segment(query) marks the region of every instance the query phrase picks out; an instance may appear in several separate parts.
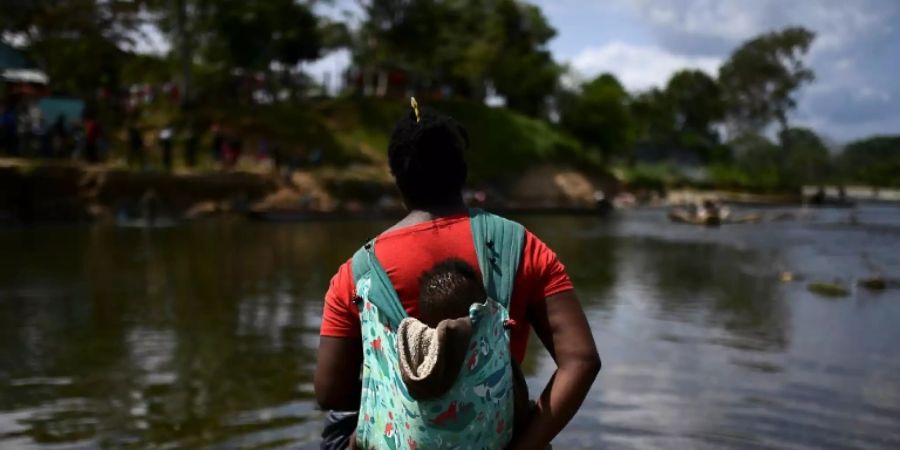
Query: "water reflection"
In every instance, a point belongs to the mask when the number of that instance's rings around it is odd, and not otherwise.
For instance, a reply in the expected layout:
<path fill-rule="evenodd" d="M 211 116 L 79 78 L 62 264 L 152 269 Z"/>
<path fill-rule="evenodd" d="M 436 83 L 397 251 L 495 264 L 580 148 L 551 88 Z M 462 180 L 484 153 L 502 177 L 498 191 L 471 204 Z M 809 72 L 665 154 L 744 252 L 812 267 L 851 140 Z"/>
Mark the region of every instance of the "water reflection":
<path fill-rule="evenodd" d="M 234 445 L 251 435 L 254 445 L 269 442 L 295 443 L 310 438 L 309 417 L 316 415 L 311 404 L 310 367 L 319 313 L 318 294 L 292 280 L 312 281 L 317 292 L 328 277 L 314 260 L 327 260 L 328 242 L 285 228 L 248 227 L 239 223 L 216 223 L 178 229 L 145 231 L 98 228 L 64 231 L 71 237 L 59 248 L 32 238 L 41 231 L 16 231 L 4 247 L 21 250 L 24 261 L 4 260 L 4 273 L 25 272 L 24 279 L 11 276 L 2 281 L 3 358 L 2 411 L 19 412 L 3 416 L 16 425 L 2 427 L 3 436 L 13 442 L 78 442 L 101 446 L 168 444 L 178 447 L 204 447 L 215 444 Z M 75 262 L 67 271 L 58 269 L 53 261 L 61 256 Z"/>
<path fill-rule="evenodd" d="M 314 448 L 320 414 L 313 408 L 311 378 L 323 292 L 335 268 L 385 223 L 257 224 L 223 220 L 149 231 L 95 227 L 0 230 L 0 247 L 9 255 L 0 261 L 0 447 L 92 448 L 111 447 L 206 448 Z M 840 242 L 815 237 L 825 231 L 785 227 L 739 233 L 732 229 L 713 234 L 685 228 L 662 236 L 642 216 L 608 220 L 566 217 L 521 219 L 556 250 L 566 264 L 584 302 L 604 360 L 604 369 L 583 410 L 557 442 L 559 448 L 710 447 L 900 447 L 900 334 L 900 300 L 896 293 L 872 294 L 854 291 L 853 297 L 838 302 L 818 299 L 798 284 L 780 284 L 773 275 L 811 254 L 830 256 L 828 270 L 853 270 L 851 259 L 863 251 L 883 268 L 898 270 L 890 237 L 845 231 Z M 525 366 L 533 392 L 539 391 L 553 367 L 537 340 L 532 340 Z"/>

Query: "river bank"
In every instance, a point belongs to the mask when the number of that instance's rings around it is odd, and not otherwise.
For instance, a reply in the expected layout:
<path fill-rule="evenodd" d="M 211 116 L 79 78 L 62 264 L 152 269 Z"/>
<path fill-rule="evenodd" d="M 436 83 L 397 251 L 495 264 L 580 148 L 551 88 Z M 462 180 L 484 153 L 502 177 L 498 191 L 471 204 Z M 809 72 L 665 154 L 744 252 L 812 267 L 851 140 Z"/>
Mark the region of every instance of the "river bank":
<path fill-rule="evenodd" d="M 138 214 L 142 206 L 152 203 L 161 215 L 184 216 L 205 205 L 215 204 L 216 209 L 229 210 L 256 201 L 276 189 L 277 184 L 270 179 L 249 173 L 181 174 L 145 173 L 119 168 L 96 167 L 78 163 L 56 162 L 36 164 L 5 160 L 0 165 L 0 221 L 13 222 L 75 222 L 112 220 L 117 216 Z"/>
<path fill-rule="evenodd" d="M 326 166 L 288 172 L 265 165 L 251 166 L 235 171 L 197 171 L 179 170 L 171 174 L 158 171 L 135 171 L 120 165 L 90 165 L 67 161 L 42 161 L 0 158 L 0 223 L 35 222 L 108 222 L 137 219 L 150 215 L 175 220 L 189 220 L 211 215 L 238 214 L 265 220 L 289 220 L 391 217 L 400 214 L 403 208 L 385 165 L 355 164 L 344 166 Z M 736 205 L 763 206 L 802 205 L 805 196 L 800 192 L 760 194 L 720 190 L 672 189 L 664 192 L 633 190 L 609 174 L 589 173 L 570 166 L 541 164 L 512 177 L 490 181 L 475 181 L 466 193 L 469 203 L 493 210 L 515 213 L 599 214 L 614 208 L 695 204 L 708 198 Z"/>
<path fill-rule="evenodd" d="M 181 170 L 174 173 L 133 171 L 118 165 L 90 165 L 67 161 L 38 161 L 22 159 L 0 159 L 0 222 L 105 222 L 138 218 L 151 214 L 176 220 L 191 219 L 215 214 L 236 213 L 266 218 L 317 217 L 378 216 L 393 215 L 403 209 L 387 168 L 381 165 L 362 164 L 343 166 L 327 166 L 288 172 L 263 165 L 246 170 L 193 172 Z M 471 203 L 497 210 L 591 212 L 597 209 L 596 192 L 617 192 L 621 188 L 615 179 L 604 175 L 590 175 L 575 169 L 559 166 L 542 165 L 510 179 L 477 183 L 467 194 Z"/>

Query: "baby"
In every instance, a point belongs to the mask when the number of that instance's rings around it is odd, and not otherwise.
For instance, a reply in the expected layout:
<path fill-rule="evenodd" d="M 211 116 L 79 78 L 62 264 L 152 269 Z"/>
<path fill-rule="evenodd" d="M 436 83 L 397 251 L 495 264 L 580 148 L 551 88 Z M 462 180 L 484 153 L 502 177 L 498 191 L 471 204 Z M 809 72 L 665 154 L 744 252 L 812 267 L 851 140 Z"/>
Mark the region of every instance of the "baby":
<path fill-rule="evenodd" d="M 419 321 L 435 329 L 442 320 L 468 317 L 470 306 L 474 303 L 483 303 L 487 296 L 480 278 L 469 264 L 459 259 L 448 259 L 438 263 L 420 277 Z"/>
<path fill-rule="evenodd" d="M 469 348 L 472 331 L 469 310 L 472 303 L 484 303 L 488 297 L 479 276 L 469 264 L 459 259 L 449 259 L 438 263 L 420 277 L 419 318 L 407 318 L 402 321 L 397 332 L 397 340 L 401 377 L 411 397 L 417 400 L 425 400 L 438 397 L 452 387 L 462 366 Z M 513 431 L 513 442 L 526 425 L 530 415 L 531 405 L 525 380 L 518 363 L 512 360 L 514 410 Z M 349 438 L 348 450 L 357 450 L 355 431 Z M 333 421 L 334 435 L 343 434 L 337 427 L 337 422 Z M 342 432 L 351 432 L 348 427 Z"/>
<path fill-rule="evenodd" d="M 437 328 L 441 321 L 465 318 L 469 317 L 469 308 L 474 303 L 484 303 L 487 295 L 480 277 L 472 266 L 459 259 L 449 259 L 438 263 L 420 277 L 419 321 L 432 328 Z M 520 432 L 528 419 L 531 405 L 528 396 L 528 389 L 522 372 L 517 362 L 512 359 L 514 410 L 514 433 Z M 463 349 L 468 346 L 468 341 L 462 344 Z"/>

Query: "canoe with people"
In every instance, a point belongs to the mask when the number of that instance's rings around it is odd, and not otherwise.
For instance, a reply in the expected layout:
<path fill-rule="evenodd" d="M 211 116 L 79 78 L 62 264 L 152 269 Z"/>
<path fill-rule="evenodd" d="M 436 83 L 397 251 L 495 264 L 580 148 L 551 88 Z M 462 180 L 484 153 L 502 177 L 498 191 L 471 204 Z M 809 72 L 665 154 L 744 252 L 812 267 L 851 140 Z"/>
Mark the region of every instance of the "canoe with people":
<path fill-rule="evenodd" d="M 686 207 L 673 208 L 668 212 L 668 217 L 672 222 L 713 227 L 719 226 L 724 224 L 755 223 L 761 222 L 763 218 L 762 214 L 756 213 L 738 216 L 733 214 L 729 208 L 718 201 L 707 199 L 697 204 L 693 204 Z"/>

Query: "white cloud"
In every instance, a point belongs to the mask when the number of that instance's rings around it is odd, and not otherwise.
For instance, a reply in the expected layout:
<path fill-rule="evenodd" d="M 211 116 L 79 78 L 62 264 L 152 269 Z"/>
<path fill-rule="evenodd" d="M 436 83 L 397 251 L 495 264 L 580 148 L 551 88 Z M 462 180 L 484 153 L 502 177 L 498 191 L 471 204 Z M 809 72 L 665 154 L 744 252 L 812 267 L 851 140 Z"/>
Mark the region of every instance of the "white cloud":
<path fill-rule="evenodd" d="M 605 72 L 613 73 L 628 90 L 641 91 L 655 86 L 662 87 L 674 72 L 684 69 L 699 69 L 715 77 L 722 59 L 718 57 L 678 55 L 658 47 L 636 45 L 620 42 L 612 42 L 600 47 L 588 48 L 580 52 L 569 62 L 580 76 L 591 78 Z"/>
<path fill-rule="evenodd" d="M 751 3 L 745 0 L 619 0 L 635 14 L 642 17 L 663 34 L 701 37 L 719 39 L 734 43 L 747 39 L 765 31 L 793 25 L 801 25 L 816 31 L 819 35 L 816 44 L 819 50 L 840 48 L 864 37 L 890 32 L 898 12 L 895 0 L 791 0 L 755 0 Z M 678 45 L 678 39 L 673 39 L 668 44 Z"/>
<path fill-rule="evenodd" d="M 848 122 L 834 119 L 825 115 L 805 116 L 798 117 L 794 121 L 797 125 L 810 127 L 823 136 L 843 142 L 875 135 L 897 134 L 900 129 L 900 113 L 893 114 L 858 122 Z"/>
<path fill-rule="evenodd" d="M 156 25 L 152 24 L 144 24 L 131 36 L 134 40 L 134 45 L 125 50 L 133 51 L 140 54 L 150 54 L 160 56 L 169 53 L 172 49 L 171 44 Z"/>
<path fill-rule="evenodd" d="M 617 34 L 606 42 L 593 40 L 589 34 L 571 40 L 580 41 L 581 50 L 573 50 L 568 54 L 577 55 L 569 61 L 579 73 L 590 76 L 606 71 L 615 73 L 630 90 L 662 85 L 673 71 L 686 67 L 696 67 L 713 74 L 720 63 L 742 42 L 760 34 L 790 26 L 804 26 L 817 34 L 806 61 L 816 73 L 816 80 L 798 92 L 798 109 L 790 115 L 796 124 L 813 126 L 821 133 L 844 141 L 859 138 L 871 133 L 900 133 L 900 83 L 895 75 L 900 69 L 897 49 L 900 44 L 900 0 L 610 0 L 602 4 L 609 6 L 601 13 L 585 10 L 584 14 L 596 17 L 598 29 L 614 29 Z M 572 11 L 554 23 L 562 34 L 566 34 L 566 20 L 571 20 Z M 559 7 L 571 7 L 578 12 L 571 2 L 563 1 Z M 617 28 L 618 24 L 627 24 L 627 28 Z M 597 3 L 584 0 L 585 6 Z M 569 47 L 579 45 L 568 41 Z"/>
<path fill-rule="evenodd" d="M 336 94 L 339 88 L 342 84 L 342 75 L 350 65 L 351 57 L 349 50 L 341 49 L 326 54 L 317 60 L 301 64 L 301 68 L 314 79 L 324 85 L 330 94 Z"/>

